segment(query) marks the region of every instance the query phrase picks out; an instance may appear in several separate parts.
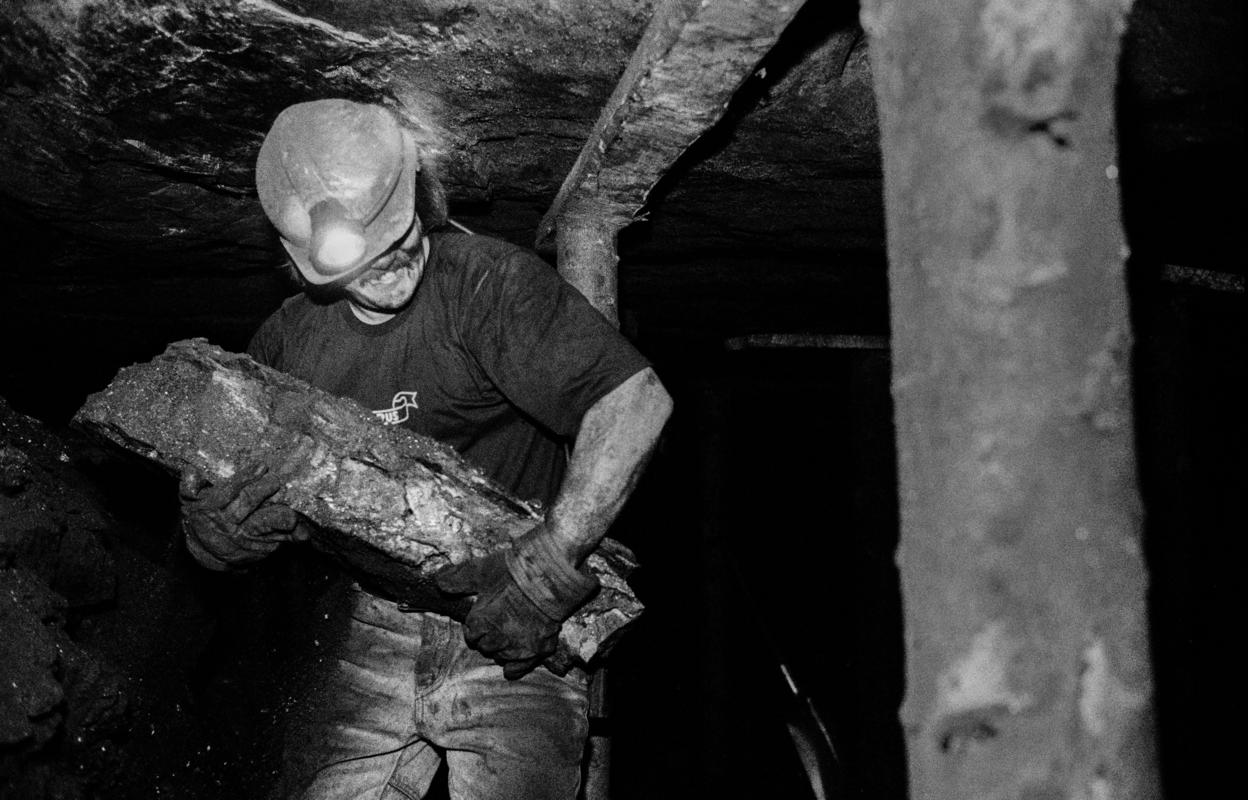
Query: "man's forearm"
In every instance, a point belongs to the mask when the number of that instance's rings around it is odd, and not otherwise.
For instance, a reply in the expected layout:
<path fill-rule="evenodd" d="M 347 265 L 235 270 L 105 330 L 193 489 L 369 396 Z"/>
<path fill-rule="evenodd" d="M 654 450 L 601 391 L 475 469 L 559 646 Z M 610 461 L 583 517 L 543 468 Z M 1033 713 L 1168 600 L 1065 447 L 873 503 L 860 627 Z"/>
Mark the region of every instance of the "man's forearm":
<path fill-rule="evenodd" d="M 546 525 L 573 563 L 580 564 L 596 546 L 612 523 L 635 486 L 672 409 L 672 400 L 652 369 L 647 368 L 628 379 L 594 404 L 584 415 L 560 491 L 547 516 Z"/>

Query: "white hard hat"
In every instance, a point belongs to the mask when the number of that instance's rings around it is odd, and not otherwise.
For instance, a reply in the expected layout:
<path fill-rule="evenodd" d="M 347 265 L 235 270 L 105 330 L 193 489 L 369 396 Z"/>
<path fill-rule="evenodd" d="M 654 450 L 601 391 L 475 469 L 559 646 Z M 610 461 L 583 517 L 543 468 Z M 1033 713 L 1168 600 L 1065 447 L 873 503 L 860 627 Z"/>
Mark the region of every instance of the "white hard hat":
<path fill-rule="evenodd" d="M 419 160 L 414 139 L 386 108 L 342 99 L 327 99 L 291 105 L 276 118 L 263 143 L 256 164 L 256 183 L 261 204 L 302 276 L 315 286 L 351 279 L 374 259 L 405 240 L 413 240 L 420 234 L 414 196 Z"/>

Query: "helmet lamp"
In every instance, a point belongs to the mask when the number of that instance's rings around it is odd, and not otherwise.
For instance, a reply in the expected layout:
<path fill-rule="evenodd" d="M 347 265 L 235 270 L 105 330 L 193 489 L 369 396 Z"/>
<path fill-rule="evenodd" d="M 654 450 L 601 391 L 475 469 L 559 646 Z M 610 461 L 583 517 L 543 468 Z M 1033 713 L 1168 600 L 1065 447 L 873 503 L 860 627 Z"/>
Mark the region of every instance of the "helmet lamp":
<path fill-rule="evenodd" d="M 313 268 L 321 275 L 331 279 L 336 278 L 357 266 L 368 248 L 364 228 L 359 221 L 349 217 L 344 206 L 332 197 L 316 204 L 309 213 L 311 222 L 312 236 L 310 251 Z"/>

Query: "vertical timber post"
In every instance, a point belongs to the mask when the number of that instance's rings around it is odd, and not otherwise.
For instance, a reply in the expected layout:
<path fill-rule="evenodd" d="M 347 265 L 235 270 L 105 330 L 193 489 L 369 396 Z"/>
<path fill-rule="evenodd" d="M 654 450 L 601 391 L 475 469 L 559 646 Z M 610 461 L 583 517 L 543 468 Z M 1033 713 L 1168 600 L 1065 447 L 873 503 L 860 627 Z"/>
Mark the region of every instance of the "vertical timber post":
<path fill-rule="evenodd" d="M 1126 252 L 1120 218 L 1113 103 L 1119 42 L 1130 0 L 863 0 L 862 22 L 868 32 L 881 125 L 894 364 L 893 377 L 901 518 L 900 564 L 906 632 L 907 690 L 902 709 L 913 800 L 1117 800 L 1157 797 L 1151 726 L 1151 678 L 1128 364 L 1131 345 L 1123 270 Z"/>
<path fill-rule="evenodd" d="M 619 326 L 617 299 L 617 234 L 626 221 L 607 204 L 591 199 L 581 199 L 571 202 L 557 223 L 557 267 L 561 276 L 584 295 L 596 309 L 615 325 Z"/>
<path fill-rule="evenodd" d="M 625 222 L 619 215 L 611 213 L 610 207 L 593 199 L 581 199 L 570 204 L 558 220 L 556 229 L 557 267 L 560 276 L 588 299 L 591 305 L 618 328 L 619 320 L 617 297 L 617 234 Z M 604 724 L 608 713 L 607 700 L 607 670 L 600 666 L 591 676 L 589 706 L 591 728 L 586 747 L 586 759 L 581 796 L 585 800 L 609 800 L 611 738 L 594 726 Z"/>

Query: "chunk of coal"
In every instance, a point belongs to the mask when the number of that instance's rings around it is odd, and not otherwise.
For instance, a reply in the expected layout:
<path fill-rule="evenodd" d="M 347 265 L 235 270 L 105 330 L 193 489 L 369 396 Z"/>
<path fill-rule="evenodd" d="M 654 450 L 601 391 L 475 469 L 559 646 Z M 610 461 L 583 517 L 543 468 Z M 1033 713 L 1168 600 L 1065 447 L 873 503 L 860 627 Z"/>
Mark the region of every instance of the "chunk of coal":
<path fill-rule="evenodd" d="M 281 469 L 287 483 L 272 499 L 292 507 L 316 523 L 312 544 L 391 592 L 433 596 L 432 576 L 447 566 L 494 552 L 542 520 L 535 506 L 512 497 L 447 446 L 397 426 L 387 426 L 354 401 L 335 396 L 258 363 L 246 355 L 227 352 L 200 339 L 175 342 L 154 360 L 122 369 L 106 389 L 89 397 L 73 419 L 76 426 L 153 460 L 177 474 L 190 466 L 219 481 L 259 461 Z M 602 591 L 564 624 L 552 666 L 586 665 L 604 654 L 622 631 L 643 609 L 624 579 L 636 564 L 630 551 L 608 538 L 586 562 L 602 583 Z M 462 617 L 463 605 L 438 610 Z"/>

